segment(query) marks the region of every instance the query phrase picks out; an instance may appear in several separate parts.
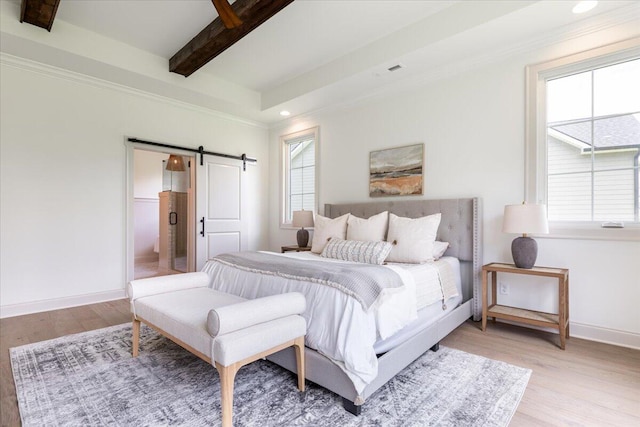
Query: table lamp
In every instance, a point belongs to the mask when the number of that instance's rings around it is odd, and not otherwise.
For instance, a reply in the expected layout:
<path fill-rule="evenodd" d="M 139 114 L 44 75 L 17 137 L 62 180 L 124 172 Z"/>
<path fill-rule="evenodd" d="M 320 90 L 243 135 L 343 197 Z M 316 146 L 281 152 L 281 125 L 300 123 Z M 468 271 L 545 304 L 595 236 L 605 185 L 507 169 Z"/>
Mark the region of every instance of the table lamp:
<path fill-rule="evenodd" d="M 313 227 L 314 223 L 313 212 L 311 211 L 300 210 L 302 211 L 293 211 L 292 223 L 293 227 L 302 227 L 297 233 L 297 238 L 298 246 L 302 248 L 307 246 L 309 239 L 309 234 L 305 227 Z"/>
<path fill-rule="evenodd" d="M 537 243 L 533 238 L 527 236 L 527 234 L 546 234 L 549 232 L 546 212 L 546 206 L 541 204 L 528 204 L 524 203 L 519 205 L 506 205 L 504 211 L 503 228 L 503 232 L 508 233 L 520 234 L 524 235 L 513 240 L 511 248 L 514 262 L 517 268 L 531 269 L 535 264 L 538 250 Z"/>

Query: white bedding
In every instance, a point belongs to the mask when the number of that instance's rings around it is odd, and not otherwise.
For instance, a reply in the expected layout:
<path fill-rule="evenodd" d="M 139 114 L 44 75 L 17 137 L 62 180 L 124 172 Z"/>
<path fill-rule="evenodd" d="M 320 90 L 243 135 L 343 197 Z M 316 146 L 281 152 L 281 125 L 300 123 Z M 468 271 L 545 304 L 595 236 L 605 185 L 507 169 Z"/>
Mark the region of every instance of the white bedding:
<path fill-rule="evenodd" d="M 377 360 L 374 348 L 375 343 L 389 338 L 401 329 L 417 319 L 417 294 L 427 293 L 437 297 L 437 292 L 433 290 L 422 292 L 416 290 L 416 276 L 421 286 L 436 286 L 441 294 L 438 276 L 424 268 L 414 268 L 413 273 L 403 265 L 386 265 L 399 274 L 405 285 L 403 290 L 386 296 L 382 304 L 367 313 L 355 299 L 334 288 L 303 281 L 245 271 L 214 261 L 209 261 L 202 270 L 212 278 L 211 282 L 214 289 L 251 299 L 280 293 L 298 291 L 305 295 L 307 302 L 307 309 L 303 315 L 307 323 L 306 345 L 330 358 L 341 367 L 353 382 L 358 394 L 377 376 Z M 302 259 L 312 262 L 347 262 L 324 258 L 308 252 L 289 252 L 280 256 Z M 436 284 L 421 279 L 420 270 L 436 278 Z"/>
<path fill-rule="evenodd" d="M 431 305 L 435 302 L 455 296 L 455 294 L 461 294 L 460 264 L 458 259 L 453 257 L 442 257 L 434 263 L 414 264 L 390 264 L 400 266 L 411 274 L 414 278 L 416 289 L 416 299 L 417 309 L 420 310 Z M 444 290 L 436 286 L 439 282 L 438 275 L 442 275 L 442 281 Z M 443 298 L 443 290 L 445 294 Z"/>
<path fill-rule="evenodd" d="M 454 279 L 456 290 L 456 294 L 449 297 L 444 303 L 444 310 L 442 301 L 438 301 L 426 306 L 418 304 L 418 317 L 395 334 L 385 339 L 381 339 L 376 342 L 374 346 L 375 353 L 379 355 L 392 349 L 431 325 L 459 306 L 462 301 L 462 288 L 460 272 L 460 263 L 458 259 L 453 257 L 442 257 L 438 262 L 447 263 L 452 267 L 454 272 L 456 272 Z M 425 285 L 426 278 L 433 278 L 433 271 L 429 272 L 424 271 L 427 269 L 433 270 L 433 265 L 429 264 L 421 264 L 423 265 L 406 266 L 416 278 L 418 299 L 420 299 L 420 294 L 428 291 L 419 289 Z"/>

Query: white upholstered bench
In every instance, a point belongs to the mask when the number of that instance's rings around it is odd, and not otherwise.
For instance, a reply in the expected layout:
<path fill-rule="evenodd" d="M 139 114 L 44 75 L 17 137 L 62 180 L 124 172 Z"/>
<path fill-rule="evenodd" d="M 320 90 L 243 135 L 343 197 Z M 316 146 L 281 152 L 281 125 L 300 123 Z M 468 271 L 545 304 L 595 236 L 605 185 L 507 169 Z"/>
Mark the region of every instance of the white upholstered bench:
<path fill-rule="evenodd" d="M 207 273 L 187 273 L 132 281 L 127 288 L 133 316 L 133 357 L 138 357 L 140 321 L 146 324 L 192 353 L 216 367 L 220 376 L 222 416 L 222 426 L 232 426 L 233 396 L 234 378 L 240 367 L 290 346 L 295 346 L 298 372 L 298 389 L 304 392 L 304 336 L 306 332 L 306 322 L 300 314 L 305 310 L 306 302 L 301 293 L 290 293 L 249 300 L 233 295 L 213 290 L 208 287 L 209 279 Z"/>

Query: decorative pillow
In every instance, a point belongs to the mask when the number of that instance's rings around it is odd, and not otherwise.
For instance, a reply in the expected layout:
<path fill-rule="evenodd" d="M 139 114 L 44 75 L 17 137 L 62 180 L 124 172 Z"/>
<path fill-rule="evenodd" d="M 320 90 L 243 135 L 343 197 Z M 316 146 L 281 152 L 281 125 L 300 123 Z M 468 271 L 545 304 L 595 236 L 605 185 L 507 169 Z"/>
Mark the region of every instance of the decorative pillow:
<path fill-rule="evenodd" d="M 392 243 L 393 247 L 387 259 L 388 262 L 412 263 L 422 263 L 433 260 L 433 248 L 437 232 L 441 218 L 441 213 L 431 215 L 414 219 L 396 216 L 392 213 L 389 217 L 389 227 L 387 241 Z"/>
<path fill-rule="evenodd" d="M 388 212 L 384 210 L 384 212 L 374 215 L 367 219 L 365 219 L 350 215 L 347 222 L 347 230 L 346 239 L 348 240 L 363 241 L 384 241 L 386 232 L 387 232 L 388 220 Z"/>
<path fill-rule="evenodd" d="M 314 230 L 311 251 L 314 253 L 320 254 L 329 240 L 333 237 L 344 239 L 346 238 L 347 221 L 350 214 L 346 214 L 337 218 L 332 219 L 319 215 L 315 216 Z"/>
<path fill-rule="evenodd" d="M 433 245 L 433 256 L 434 260 L 437 260 L 442 257 L 448 248 L 449 247 L 449 243 L 447 242 L 435 241 Z"/>
<path fill-rule="evenodd" d="M 382 265 L 392 249 L 391 243 L 383 241 L 362 241 L 344 240 L 337 238 L 332 238 L 322 251 L 321 256 L 323 257 L 356 262 Z"/>

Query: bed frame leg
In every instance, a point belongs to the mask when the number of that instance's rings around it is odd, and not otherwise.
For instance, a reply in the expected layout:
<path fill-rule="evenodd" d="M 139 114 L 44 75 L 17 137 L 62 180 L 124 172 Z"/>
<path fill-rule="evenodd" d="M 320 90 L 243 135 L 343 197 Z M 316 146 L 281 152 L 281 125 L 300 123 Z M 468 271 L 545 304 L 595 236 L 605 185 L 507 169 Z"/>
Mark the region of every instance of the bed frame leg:
<path fill-rule="evenodd" d="M 430 348 L 431 351 L 436 352 L 439 350 L 439 342 L 435 344 Z"/>
<path fill-rule="evenodd" d="M 362 405 L 356 405 L 351 401 L 343 397 L 342 400 L 344 409 L 350 413 L 356 416 L 362 415 L 361 414 Z"/>

